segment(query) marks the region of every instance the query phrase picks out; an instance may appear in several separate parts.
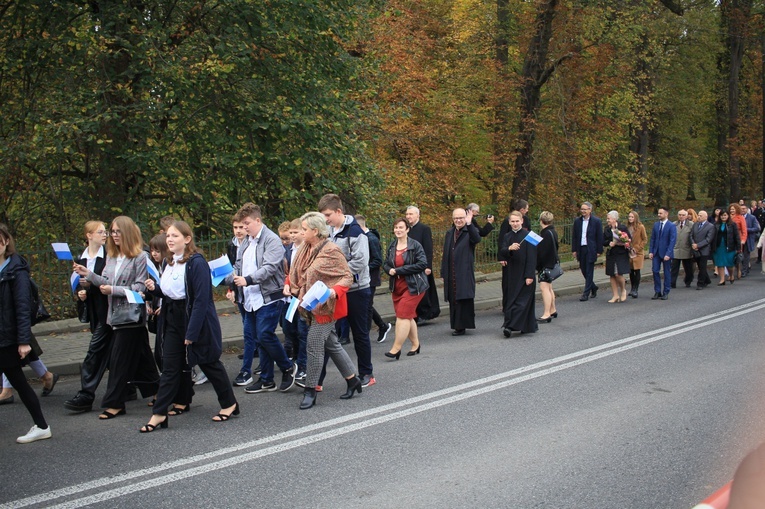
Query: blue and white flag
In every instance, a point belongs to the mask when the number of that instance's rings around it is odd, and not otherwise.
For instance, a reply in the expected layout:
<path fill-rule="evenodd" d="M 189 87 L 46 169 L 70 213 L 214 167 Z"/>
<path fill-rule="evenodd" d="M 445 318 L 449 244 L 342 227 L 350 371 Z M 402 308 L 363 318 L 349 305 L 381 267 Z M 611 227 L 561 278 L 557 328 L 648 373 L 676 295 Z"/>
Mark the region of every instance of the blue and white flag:
<path fill-rule="evenodd" d="M 312 311 L 317 305 L 325 303 L 330 298 L 330 289 L 321 281 L 317 281 L 305 294 L 303 300 L 299 305 L 309 311 Z"/>
<path fill-rule="evenodd" d="M 148 261 L 147 262 L 147 266 L 146 264 L 148 275 L 151 277 L 156 281 L 154 282 L 159 282 L 160 280 L 160 276 L 156 268 L 153 263 L 154 262 Z"/>
<path fill-rule="evenodd" d="M 73 272 L 70 278 L 70 285 L 73 293 L 76 293 L 80 282 L 80 275 L 75 272 Z"/>
<path fill-rule="evenodd" d="M 143 298 L 141 297 L 140 293 L 129 290 L 125 290 L 125 295 L 128 302 L 134 304 L 143 304 L 144 302 Z"/>
<path fill-rule="evenodd" d="M 523 239 L 525 240 L 530 244 L 535 246 L 539 244 L 543 239 L 544 238 L 532 231 L 530 231 L 526 237 Z"/>
<path fill-rule="evenodd" d="M 223 254 L 220 258 L 207 262 L 210 268 L 213 286 L 218 286 L 229 274 L 233 273 L 234 270 L 227 255 Z"/>
<path fill-rule="evenodd" d="M 293 322 L 294 316 L 296 311 L 298 307 L 298 299 L 293 297 L 290 301 L 289 304 L 286 314 L 286 319 L 291 323 Z"/>
<path fill-rule="evenodd" d="M 51 244 L 56 255 L 59 260 L 73 260 L 73 258 L 69 247 L 67 243 L 53 243 Z"/>

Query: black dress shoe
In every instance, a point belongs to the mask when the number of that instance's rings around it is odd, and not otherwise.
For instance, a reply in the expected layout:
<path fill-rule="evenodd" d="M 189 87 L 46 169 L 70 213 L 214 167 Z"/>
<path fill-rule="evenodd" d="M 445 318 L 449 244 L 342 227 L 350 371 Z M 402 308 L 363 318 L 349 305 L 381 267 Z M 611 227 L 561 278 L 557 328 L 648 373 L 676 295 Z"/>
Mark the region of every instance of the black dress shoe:
<path fill-rule="evenodd" d="M 663 293 L 660 298 L 662 300 L 668 300 L 668 293 Z"/>
<path fill-rule="evenodd" d="M 656 292 L 651 299 L 653 300 L 657 300 L 661 298 L 662 296 L 663 295 L 657 292 Z"/>
<path fill-rule="evenodd" d="M 79 394 L 73 398 L 64 402 L 64 407 L 68 410 L 75 412 L 88 412 L 92 410 L 93 402 Z"/>
<path fill-rule="evenodd" d="M 504 337 L 509 338 L 511 337 L 512 333 L 511 329 L 507 328 L 503 328 L 502 330 Z"/>
<path fill-rule="evenodd" d="M 465 334 L 465 329 L 458 329 L 453 331 L 452 331 L 451 335 L 454 336 L 460 336 Z"/>
<path fill-rule="evenodd" d="M 582 301 L 587 301 L 589 298 L 589 294 L 587 293 L 583 293 L 579 300 Z"/>
<path fill-rule="evenodd" d="M 592 298 L 596 298 L 597 296 L 598 287 L 597 286 L 593 286 L 591 290 L 591 296 Z"/>
<path fill-rule="evenodd" d="M 537 317 L 536 320 L 539 323 L 550 323 L 552 320 L 552 316 L 545 318 L 541 317 Z"/>

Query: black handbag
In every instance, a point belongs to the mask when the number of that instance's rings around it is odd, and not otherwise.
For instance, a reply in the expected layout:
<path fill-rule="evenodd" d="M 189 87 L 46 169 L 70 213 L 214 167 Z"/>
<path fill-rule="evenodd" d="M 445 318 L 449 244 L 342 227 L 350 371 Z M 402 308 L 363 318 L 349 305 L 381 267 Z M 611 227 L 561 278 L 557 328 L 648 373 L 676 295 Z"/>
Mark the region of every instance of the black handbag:
<path fill-rule="evenodd" d="M 545 268 L 544 271 L 551 282 L 558 278 L 563 274 L 562 268 L 560 262 L 556 262 L 553 268 Z"/>
<path fill-rule="evenodd" d="M 111 315 L 111 325 L 113 329 L 144 326 L 146 322 L 146 309 L 145 304 L 136 304 L 130 303 L 125 300 L 113 308 Z"/>

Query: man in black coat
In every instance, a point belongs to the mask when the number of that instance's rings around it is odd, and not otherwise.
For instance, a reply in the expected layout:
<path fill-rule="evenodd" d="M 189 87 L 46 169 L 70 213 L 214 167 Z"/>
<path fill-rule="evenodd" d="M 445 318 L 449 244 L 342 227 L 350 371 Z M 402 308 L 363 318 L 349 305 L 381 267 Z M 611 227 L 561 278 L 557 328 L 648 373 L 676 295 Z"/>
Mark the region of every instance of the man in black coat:
<path fill-rule="evenodd" d="M 454 209 L 452 216 L 454 225 L 446 232 L 445 236 L 441 270 L 441 276 L 444 281 L 444 298 L 449 302 L 450 312 L 450 325 L 453 330 L 452 335 L 457 336 L 465 334 L 465 329 L 475 329 L 475 318 L 474 301 L 476 284 L 475 280 L 474 257 L 475 245 L 479 243 L 481 239 L 478 231 L 472 224 L 472 214 L 464 209 Z"/>
<path fill-rule="evenodd" d="M 410 226 L 409 238 L 416 240 L 422 245 L 426 255 L 427 261 L 427 267 L 425 270 L 429 286 L 422 299 L 417 307 L 417 323 L 421 325 L 424 321 L 436 318 L 440 315 L 440 307 L 438 295 L 434 277 L 432 270 L 433 258 L 433 251 L 432 232 L 430 227 L 420 222 L 420 212 L 418 208 L 414 206 L 409 206 L 406 210 L 405 217 Z"/>
<path fill-rule="evenodd" d="M 473 216 L 472 224 L 477 228 L 481 237 L 485 237 L 489 235 L 493 229 L 494 215 L 487 215 L 487 220 L 486 224 L 482 227 L 480 227 L 476 219 L 479 215 L 480 211 L 479 205 L 475 203 L 471 203 L 467 206 L 467 210 L 471 212 Z"/>

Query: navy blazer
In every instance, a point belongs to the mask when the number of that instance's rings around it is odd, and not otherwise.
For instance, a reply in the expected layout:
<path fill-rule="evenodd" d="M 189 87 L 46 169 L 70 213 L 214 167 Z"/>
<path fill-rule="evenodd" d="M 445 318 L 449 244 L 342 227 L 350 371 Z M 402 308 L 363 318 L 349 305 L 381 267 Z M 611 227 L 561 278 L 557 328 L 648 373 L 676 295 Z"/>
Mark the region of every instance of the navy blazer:
<path fill-rule="evenodd" d="M 603 230 L 602 221 L 595 215 L 590 216 L 586 234 L 588 255 L 593 262 L 597 256 L 603 253 Z M 572 253 L 578 253 L 580 249 L 583 221 L 583 217 L 579 216 L 574 221 L 572 229 Z"/>
<path fill-rule="evenodd" d="M 662 259 L 666 256 L 673 257 L 674 248 L 677 238 L 677 230 L 675 224 L 667 219 L 663 230 L 661 230 L 661 221 L 656 221 L 654 224 L 650 241 L 649 253 Z"/>

